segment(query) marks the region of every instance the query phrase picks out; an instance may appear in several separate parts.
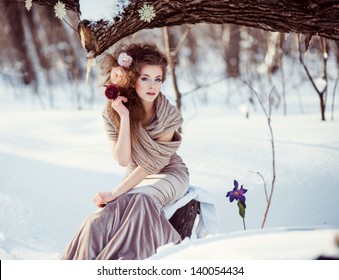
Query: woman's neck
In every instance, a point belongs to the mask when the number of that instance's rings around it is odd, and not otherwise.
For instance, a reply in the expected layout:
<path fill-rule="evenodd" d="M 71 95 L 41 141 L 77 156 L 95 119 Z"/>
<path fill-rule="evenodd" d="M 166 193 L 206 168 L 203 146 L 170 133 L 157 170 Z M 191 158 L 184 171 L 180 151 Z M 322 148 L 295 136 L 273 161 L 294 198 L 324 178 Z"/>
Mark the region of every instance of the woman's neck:
<path fill-rule="evenodd" d="M 154 102 L 147 102 L 146 104 L 146 101 L 143 105 L 147 115 L 152 114 L 153 114 L 155 109 L 155 105 Z"/>
<path fill-rule="evenodd" d="M 155 112 L 155 103 L 153 102 L 151 103 L 147 103 L 145 104 L 144 102 L 144 108 L 146 112 L 146 115 L 143 121 L 142 122 L 144 125 L 148 123 L 149 123 L 149 122 L 152 118 Z"/>

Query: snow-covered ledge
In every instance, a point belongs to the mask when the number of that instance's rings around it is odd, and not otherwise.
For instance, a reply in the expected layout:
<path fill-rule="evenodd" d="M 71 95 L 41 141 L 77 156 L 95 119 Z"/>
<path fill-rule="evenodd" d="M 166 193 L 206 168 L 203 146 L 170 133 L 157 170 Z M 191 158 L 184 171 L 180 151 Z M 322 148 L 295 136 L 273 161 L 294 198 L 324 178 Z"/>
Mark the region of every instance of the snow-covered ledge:
<path fill-rule="evenodd" d="M 216 235 L 193 241 L 184 240 L 181 244 L 175 246 L 171 245 L 167 245 L 160 248 L 157 254 L 149 259 L 157 259 L 176 260 L 180 259 L 205 260 L 207 255 L 210 260 L 300 260 L 323 259 L 339 259 L 339 228 L 280 228 L 278 229 L 254 230 Z"/>

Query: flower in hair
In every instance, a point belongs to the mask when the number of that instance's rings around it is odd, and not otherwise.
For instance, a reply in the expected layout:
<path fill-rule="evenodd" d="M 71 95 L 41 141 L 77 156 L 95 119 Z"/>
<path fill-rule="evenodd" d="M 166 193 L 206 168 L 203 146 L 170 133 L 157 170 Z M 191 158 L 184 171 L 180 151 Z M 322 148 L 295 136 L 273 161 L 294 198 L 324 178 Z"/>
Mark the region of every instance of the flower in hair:
<path fill-rule="evenodd" d="M 115 66 L 117 67 L 112 67 L 110 74 L 110 81 L 111 83 L 116 85 L 120 88 L 127 88 L 130 82 L 128 74 L 122 66 Z"/>
<path fill-rule="evenodd" d="M 144 3 L 143 7 L 138 10 L 140 16 L 140 20 L 150 23 L 155 17 L 156 16 L 154 8 L 154 6 L 145 4 Z"/>
<path fill-rule="evenodd" d="M 121 67 L 122 66 L 126 68 L 129 68 L 131 65 L 133 60 L 131 56 L 129 56 L 126 52 L 122 52 L 122 54 L 121 52 L 118 58 L 118 63 Z"/>
<path fill-rule="evenodd" d="M 111 84 L 107 86 L 105 90 L 105 96 L 108 98 L 106 99 L 112 100 L 116 99 L 119 95 L 119 89 L 116 84 Z"/>

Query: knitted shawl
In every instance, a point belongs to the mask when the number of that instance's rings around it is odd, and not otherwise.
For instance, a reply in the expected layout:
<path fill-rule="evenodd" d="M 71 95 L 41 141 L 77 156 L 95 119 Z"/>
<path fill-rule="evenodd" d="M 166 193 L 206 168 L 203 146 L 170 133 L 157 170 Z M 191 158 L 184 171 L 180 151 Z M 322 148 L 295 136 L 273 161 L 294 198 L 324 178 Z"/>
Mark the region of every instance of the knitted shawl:
<path fill-rule="evenodd" d="M 142 167 L 148 174 L 156 174 L 160 172 L 162 168 L 168 165 L 173 154 L 175 154 L 181 143 L 181 135 L 176 131 L 181 125 L 183 121 L 180 111 L 175 106 L 171 105 L 166 97 L 161 92 L 156 100 L 156 109 L 154 118 L 149 123 L 144 126 L 140 125 L 139 129 L 135 133 L 137 141 L 132 141 L 131 154 L 132 159 L 137 165 Z M 116 141 L 118 137 L 118 132 L 109 118 L 107 112 L 107 106 L 103 112 L 104 121 L 108 137 L 111 140 Z M 174 131 L 174 135 L 172 141 L 168 142 L 160 141 L 156 139 L 166 134 Z"/>

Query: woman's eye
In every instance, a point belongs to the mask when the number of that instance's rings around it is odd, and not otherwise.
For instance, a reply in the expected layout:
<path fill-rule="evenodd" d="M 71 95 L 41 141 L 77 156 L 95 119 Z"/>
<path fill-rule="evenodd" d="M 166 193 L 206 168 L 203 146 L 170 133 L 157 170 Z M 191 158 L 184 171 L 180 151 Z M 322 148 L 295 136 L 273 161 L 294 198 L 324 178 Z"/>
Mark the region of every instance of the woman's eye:
<path fill-rule="evenodd" d="M 148 81 L 148 78 L 146 77 L 142 77 L 141 80 L 144 81 Z"/>
<path fill-rule="evenodd" d="M 155 81 L 158 83 L 161 83 L 162 81 L 162 79 L 161 78 L 157 78 Z"/>

